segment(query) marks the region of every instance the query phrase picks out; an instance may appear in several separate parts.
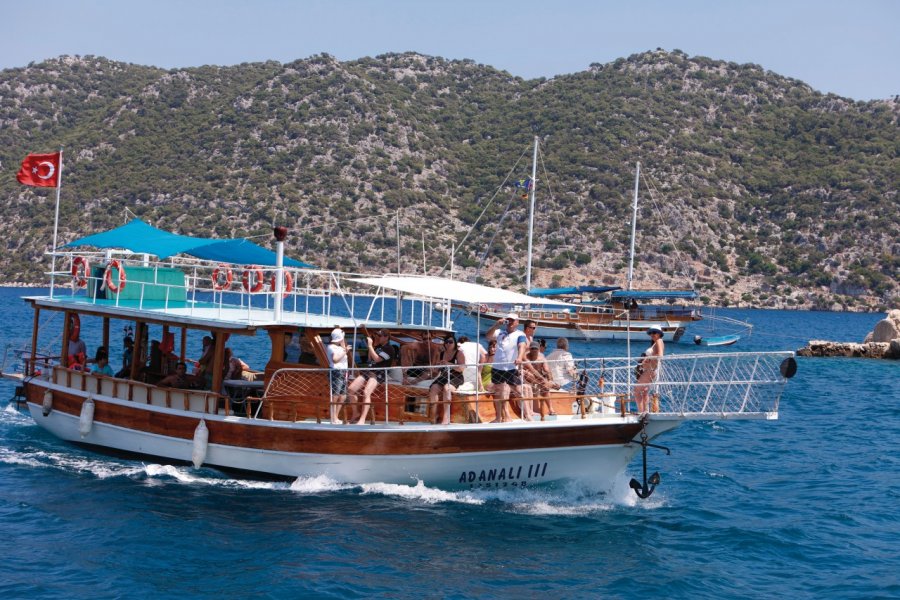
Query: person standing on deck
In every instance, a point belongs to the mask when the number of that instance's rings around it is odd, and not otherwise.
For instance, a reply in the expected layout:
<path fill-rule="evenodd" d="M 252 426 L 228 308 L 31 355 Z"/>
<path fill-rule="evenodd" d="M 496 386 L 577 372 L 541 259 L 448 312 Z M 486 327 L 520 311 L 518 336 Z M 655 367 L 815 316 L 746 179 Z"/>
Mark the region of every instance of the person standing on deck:
<path fill-rule="evenodd" d="M 638 362 L 637 373 L 637 382 L 634 389 L 635 400 L 639 414 L 643 415 L 649 413 L 649 387 L 656 380 L 660 359 L 664 354 L 665 349 L 662 330 L 657 327 L 650 327 L 647 332 L 652 341 L 651 346 L 642 354 L 642 358 Z"/>
<path fill-rule="evenodd" d="M 330 369 L 329 375 L 331 396 L 330 407 L 330 422 L 336 424 L 340 422 L 338 415 L 345 402 L 347 395 L 348 355 L 344 332 L 339 328 L 335 328 L 330 335 L 330 341 L 326 348 L 326 352 Z"/>
<path fill-rule="evenodd" d="M 495 331 L 499 330 L 497 337 L 497 347 L 492 369 L 492 380 L 496 417 L 493 422 L 507 422 L 512 420 L 506 400 L 522 399 L 522 383 L 519 369 L 525 358 L 527 346 L 527 339 L 525 334 L 517 329 L 519 322 L 518 315 L 510 312 L 505 319 L 500 320 L 487 331 L 486 336 L 489 340 Z M 523 403 L 522 416 L 524 420 L 531 420 L 534 412 L 527 403 Z"/>

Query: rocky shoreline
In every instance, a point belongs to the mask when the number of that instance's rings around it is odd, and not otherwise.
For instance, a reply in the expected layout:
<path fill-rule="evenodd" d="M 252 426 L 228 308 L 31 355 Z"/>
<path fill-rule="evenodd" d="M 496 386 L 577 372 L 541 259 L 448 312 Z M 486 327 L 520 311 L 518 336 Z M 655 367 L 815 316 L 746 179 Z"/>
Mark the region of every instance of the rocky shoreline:
<path fill-rule="evenodd" d="M 887 317 L 877 323 L 873 331 L 868 334 L 862 343 L 850 342 L 837 342 L 822 340 L 810 340 L 807 345 L 797 351 L 798 356 L 811 357 L 847 357 L 889 359 L 900 360 L 900 310 L 895 309 L 888 312 Z"/>

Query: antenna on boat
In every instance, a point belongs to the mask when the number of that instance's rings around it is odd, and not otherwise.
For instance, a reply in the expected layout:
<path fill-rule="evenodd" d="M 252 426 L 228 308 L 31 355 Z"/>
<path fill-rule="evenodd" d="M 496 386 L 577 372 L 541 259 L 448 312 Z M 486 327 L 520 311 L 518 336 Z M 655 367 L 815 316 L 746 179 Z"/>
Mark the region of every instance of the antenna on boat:
<path fill-rule="evenodd" d="M 532 256 L 532 247 L 536 183 L 536 175 L 539 139 L 536 135 L 534 138 L 534 146 L 530 193 L 529 194 L 530 202 L 529 211 L 528 234 L 527 264 L 526 271 L 526 285 L 525 294 L 529 293 L 531 286 Z"/>

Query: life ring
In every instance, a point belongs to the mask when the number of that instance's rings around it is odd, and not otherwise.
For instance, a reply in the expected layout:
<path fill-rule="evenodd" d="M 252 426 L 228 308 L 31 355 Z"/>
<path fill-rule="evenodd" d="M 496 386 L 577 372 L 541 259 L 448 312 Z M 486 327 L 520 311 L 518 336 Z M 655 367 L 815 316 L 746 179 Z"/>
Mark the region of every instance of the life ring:
<path fill-rule="evenodd" d="M 80 316 L 76 313 L 69 313 L 69 325 L 68 329 L 69 335 L 69 339 L 73 340 L 77 340 L 80 335 Z"/>
<path fill-rule="evenodd" d="M 284 271 L 284 282 L 283 297 L 287 297 L 287 296 L 293 289 L 293 280 L 290 272 Z M 272 275 L 270 282 L 270 288 L 273 293 L 276 289 L 277 279 L 277 272 Z"/>
<path fill-rule="evenodd" d="M 233 274 L 230 268 L 225 265 L 220 265 L 212 272 L 212 286 L 214 290 L 221 291 L 230 287 L 233 281 Z M 224 277 L 224 281 L 223 283 L 222 277 Z"/>
<path fill-rule="evenodd" d="M 71 274 L 73 278 L 73 285 L 80 288 L 86 287 L 89 274 L 89 264 L 86 257 L 78 256 L 72 260 Z"/>
<path fill-rule="evenodd" d="M 261 268 L 252 264 L 244 269 L 242 277 L 242 285 L 244 290 L 250 293 L 256 293 L 262 290 L 264 283 L 264 276 Z"/>
<path fill-rule="evenodd" d="M 126 273 L 124 268 L 119 261 L 114 259 L 107 265 L 104 277 L 105 287 L 112 293 L 117 294 L 126 287 Z M 118 274 L 118 284 L 113 283 L 112 272 L 114 268 Z"/>

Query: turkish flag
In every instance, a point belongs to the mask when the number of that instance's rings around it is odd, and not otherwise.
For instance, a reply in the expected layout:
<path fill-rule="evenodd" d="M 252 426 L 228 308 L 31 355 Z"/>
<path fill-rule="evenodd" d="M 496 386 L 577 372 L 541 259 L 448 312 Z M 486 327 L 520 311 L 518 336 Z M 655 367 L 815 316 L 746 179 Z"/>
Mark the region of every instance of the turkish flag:
<path fill-rule="evenodd" d="M 50 154 L 29 154 L 23 162 L 20 170 L 17 175 L 17 179 L 21 184 L 40 187 L 58 187 L 61 157 L 61 152 Z"/>

